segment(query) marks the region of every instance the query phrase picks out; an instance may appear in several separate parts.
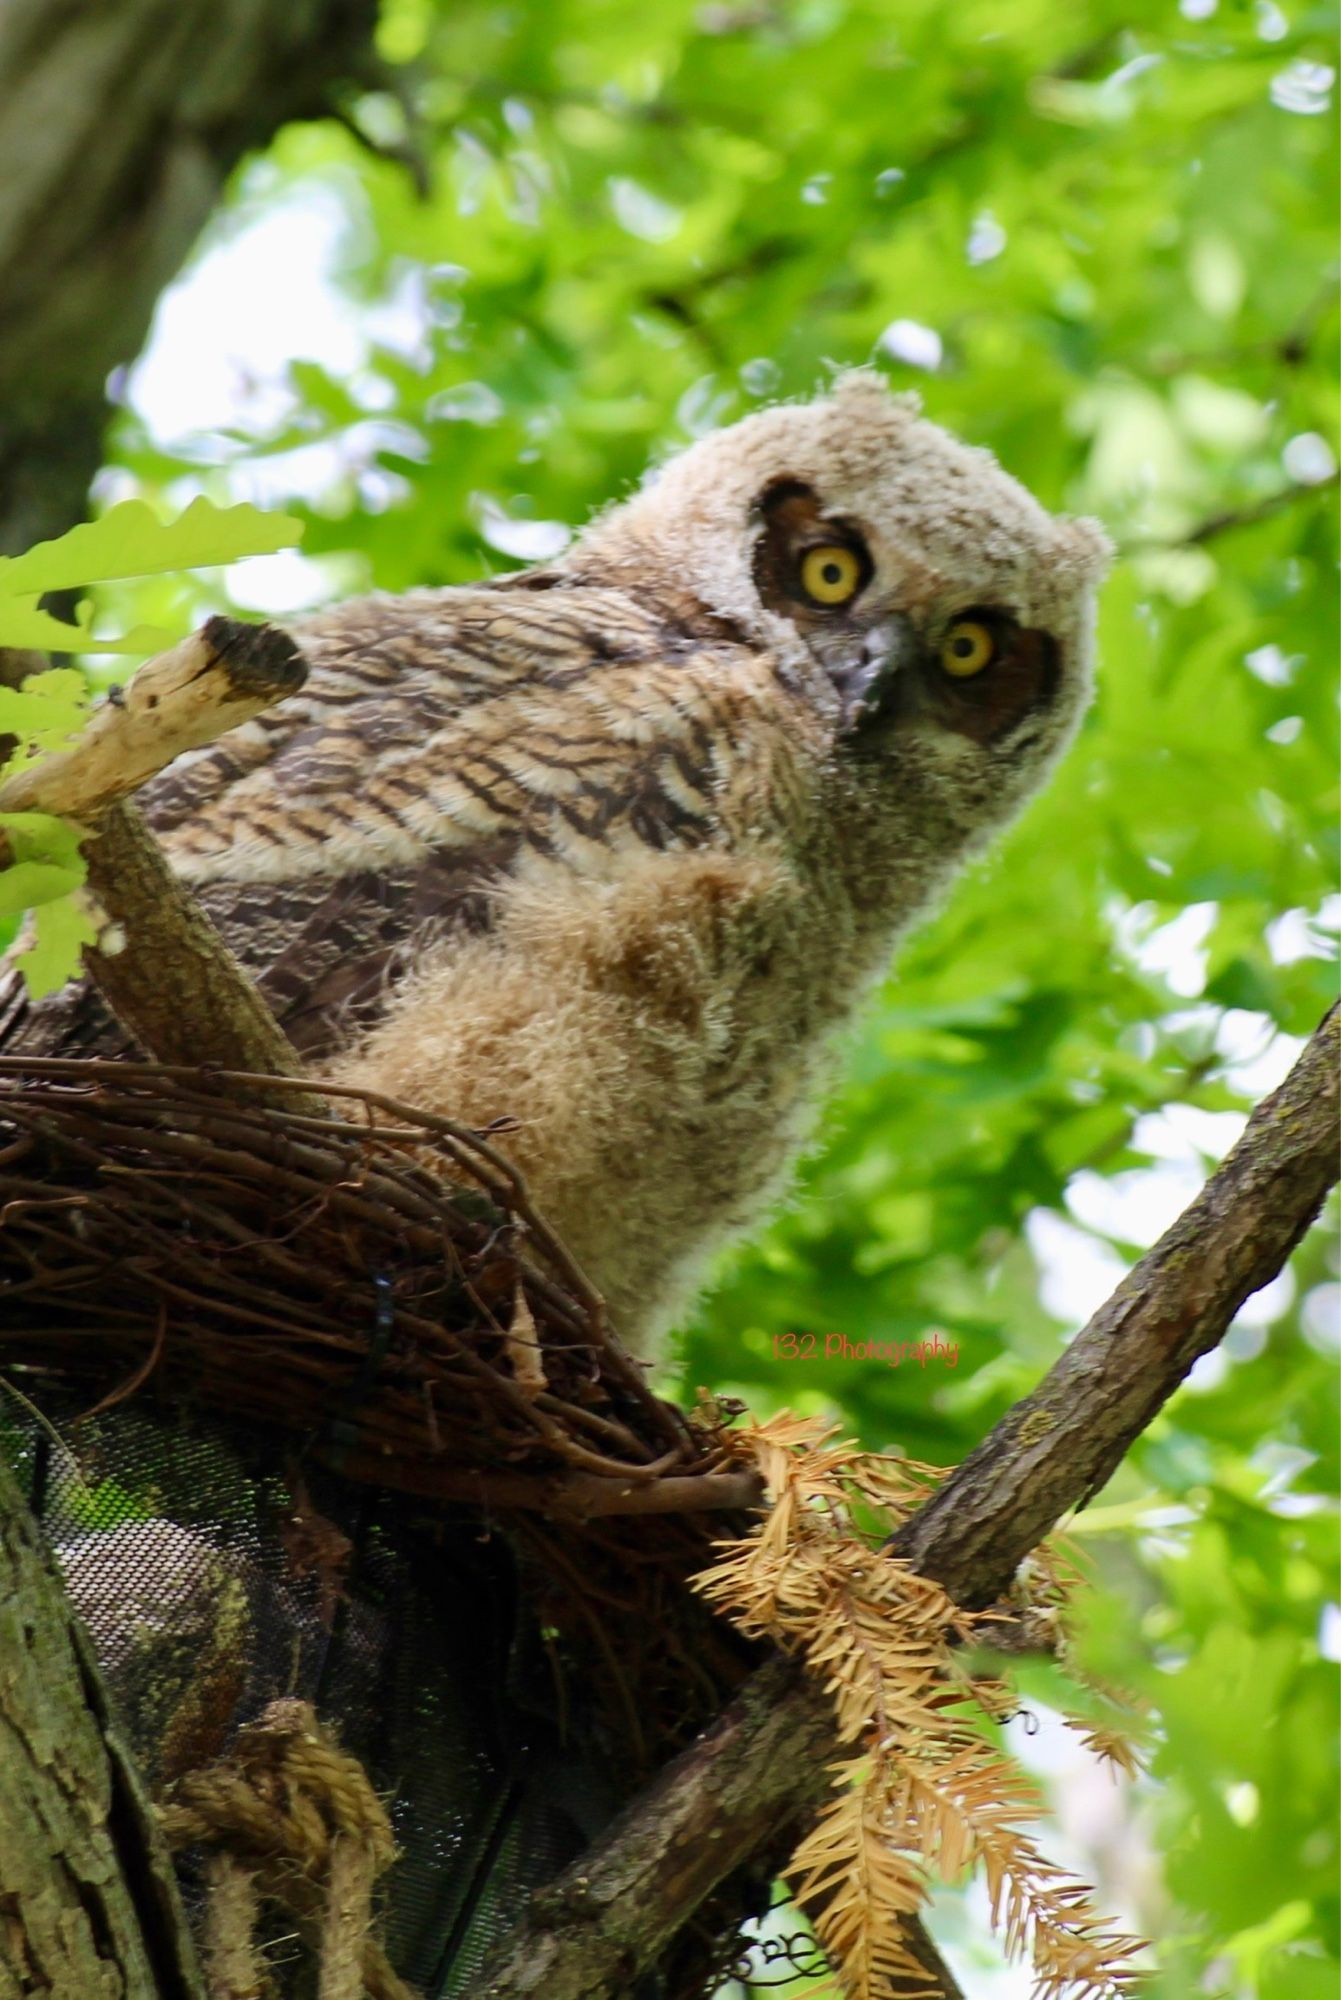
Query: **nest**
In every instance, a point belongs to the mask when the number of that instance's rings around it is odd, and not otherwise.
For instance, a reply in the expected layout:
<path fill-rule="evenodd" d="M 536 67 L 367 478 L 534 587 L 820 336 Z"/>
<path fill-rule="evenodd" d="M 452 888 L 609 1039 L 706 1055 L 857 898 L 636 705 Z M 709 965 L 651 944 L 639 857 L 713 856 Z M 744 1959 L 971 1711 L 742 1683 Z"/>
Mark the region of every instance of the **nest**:
<path fill-rule="evenodd" d="M 369 1092 L 329 1088 L 330 1116 L 284 1107 L 281 1080 L 228 1076 L 149 1063 L 0 1059 L 0 1367 L 39 1406 L 47 1393 L 100 1411 L 134 1395 L 299 1435 L 307 1454 L 347 1477 L 418 1495 L 573 1518 L 740 1508 L 755 1496 L 712 1429 L 658 1400 L 608 1327 L 600 1298 L 530 1202 L 523 1179 L 487 1136 Z"/>
<path fill-rule="evenodd" d="M 320 1085 L 328 1113 L 313 1116 L 312 1085 L 144 1062 L 0 1058 L 0 1419 L 10 1390 L 43 1420 L 52 1413 L 83 1472 L 137 1493 L 145 1486 L 136 1428 L 246 1438 L 250 1478 L 270 1469 L 285 1494 L 277 1553 L 243 1552 L 300 1571 L 338 1598 L 355 1519 L 343 1483 L 378 1489 L 378 1561 L 413 1528 L 465 1512 L 472 1541 L 482 1513 L 506 1530 L 540 1628 L 562 1633 L 567 1681 L 600 1716 L 630 1789 L 656 1771 L 718 1712 L 760 1655 L 684 1585 L 709 1562 L 715 1538 L 741 1530 L 758 1485 L 730 1459 L 713 1407 L 690 1418 L 658 1399 L 607 1323 L 602 1300 L 531 1203 L 523 1179 L 487 1135 L 368 1092 Z M 720 1983 L 743 1914 L 755 1906 L 787 1844 L 781 1828 L 776 1853 L 727 1880 L 669 1948 L 662 1968 L 668 1994 L 703 1994 Z M 151 1518 L 139 1533 L 167 1543 L 162 1524 Z"/>

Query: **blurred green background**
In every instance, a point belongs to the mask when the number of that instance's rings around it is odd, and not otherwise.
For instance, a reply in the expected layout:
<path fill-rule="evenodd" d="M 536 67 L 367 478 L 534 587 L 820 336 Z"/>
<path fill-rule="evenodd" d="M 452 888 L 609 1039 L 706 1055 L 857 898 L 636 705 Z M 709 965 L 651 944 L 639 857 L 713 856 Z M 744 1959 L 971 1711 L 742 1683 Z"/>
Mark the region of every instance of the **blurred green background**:
<path fill-rule="evenodd" d="M 1063 7 L 1040 0 L 721 0 L 552 0 L 545 6 L 386 0 L 380 43 L 398 85 L 359 98 L 348 121 L 293 126 L 241 172 L 187 274 L 164 298 L 146 357 L 127 375 L 98 497 L 256 499 L 306 518 L 305 552 L 103 595 L 105 615 L 168 623 L 231 604 L 282 616 L 352 589 L 466 582 L 559 550 L 572 529 L 668 450 L 775 397 L 809 393 L 834 365 L 872 361 L 940 421 L 991 449 L 1049 505 L 1102 516 L 1122 554 L 1102 603 L 1100 701 L 1058 781 L 911 946 L 866 1023 L 793 1204 L 729 1265 L 683 1338 L 681 1382 L 741 1395 L 755 1410 L 827 1408 L 872 1444 L 954 1463 L 1043 1368 L 1234 1139 L 1251 1102 L 1279 1078 L 1336 989 L 1336 29 L 1330 8 L 1211 0 Z M 1155 2000 L 1332 2000 L 1337 1988 L 1336 1561 L 1338 1278 L 1334 1231 L 1317 1230 L 1150 1432 L 1076 1531 L 1098 1577 L 1084 1640 L 1090 1660 L 1152 1701 L 1158 1734 L 1152 1779 L 1120 1791 L 1060 1746 L 1042 1676 L 1032 1704 L 1045 1726 L 1020 1749 L 1045 1775 L 1059 1823 L 1050 1845 L 1100 1883 L 1100 1900 L 1158 1941 Z M 1025 1976 L 1000 1969 L 974 1897 L 945 1899 L 940 1927 L 975 2000 L 1028 1992 Z M 807 1359 L 788 1333 L 915 1341 L 937 1330 L 957 1365 Z"/>

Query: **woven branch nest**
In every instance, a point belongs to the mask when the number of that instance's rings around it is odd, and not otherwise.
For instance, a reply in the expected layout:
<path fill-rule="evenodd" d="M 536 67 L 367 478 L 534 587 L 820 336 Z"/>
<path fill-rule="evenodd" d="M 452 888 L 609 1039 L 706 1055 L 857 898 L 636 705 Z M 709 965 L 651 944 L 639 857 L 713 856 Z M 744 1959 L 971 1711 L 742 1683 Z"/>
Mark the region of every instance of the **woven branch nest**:
<path fill-rule="evenodd" d="M 144 1063 L 0 1058 L 0 1370 L 39 1406 L 46 1390 L 100 1409 L 134 1395 L 275 1428 L 348 1477 L 429 1497 L 540 1511 L 564 1518 L 741 1507 L 755 1496 L 748 1476 L 727 1468 L 720 1438 L 657 1399 L 607 1326 L 600 1299 L 530 1202 L 523 1181 L 487 1136 L 368 1092 L 327 1089 L 330 1117 L 283 1109 L 283 1083 Z"/>

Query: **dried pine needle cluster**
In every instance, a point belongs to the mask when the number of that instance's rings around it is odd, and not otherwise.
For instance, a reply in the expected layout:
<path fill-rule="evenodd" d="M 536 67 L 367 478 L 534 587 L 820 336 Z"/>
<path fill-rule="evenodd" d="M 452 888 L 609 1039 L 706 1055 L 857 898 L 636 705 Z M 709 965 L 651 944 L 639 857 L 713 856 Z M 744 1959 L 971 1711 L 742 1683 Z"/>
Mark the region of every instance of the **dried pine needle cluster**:
<path fill-rule="evenodd" d="M 903 1921 L 920 1910 L 935 1877 L 954 1882 L 968 1866 L 983 1869 L 995 1926 L 1011 1956 L 1032 1956 L 1038 2000 L 1123 2000 L 1136 1989 L 1138 1940 L 1114 1933 L 1090 1912 L 1085 1886 L 1049 1862 L 1019 1826 L 1040 1816 L 1041 1800 L 1025 1774 L 995 1746 L 984 1719 L 1005 1720 L 1018 1705 L 1006 1681 L 971 1677 L 960 1650 L 979 1622 L 932 1583 L 880 1551 L 878 1542 L 923 1499 L 937 1475 L 927 1468 L 832 1443 L 833 1427 L 786 1413 L 736 1435 L 735 1448 L 763 1476 L 773 1501 L 755 1534 L 728 1544 L 697 1586 L 743 1630 L 799 1654 L 833 1699 L 839 1737 L 853 1752 L 833 1767 L 836 1794 L 794 1855 L 788 1876 L 852 2000 L 876 2000 L 897 1979 L 903 1992 L 925 1991 L 926 1974 L 904 1943 Z M 1029 1611 L 1056 1614 L 1068 1586 L 1058 1563 L 1043 1552 L 1034 1561 Z M 1130 1771 L 1133 1756 L 1120 1731 L 1083 1727 L 1090 1747 Z"/>

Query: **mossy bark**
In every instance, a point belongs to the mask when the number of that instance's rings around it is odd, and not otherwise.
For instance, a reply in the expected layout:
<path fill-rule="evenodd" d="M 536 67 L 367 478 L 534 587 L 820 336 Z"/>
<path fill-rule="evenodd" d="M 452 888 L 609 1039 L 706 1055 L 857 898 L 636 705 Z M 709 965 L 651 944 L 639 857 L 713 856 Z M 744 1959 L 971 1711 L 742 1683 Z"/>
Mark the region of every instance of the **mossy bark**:
<path fill-rule="evenodd" d="M 158 1835 L 138 1780 L 113 1726 L 86 1639 L 70 1611 L 49 1557 L 4 1460 L 0 1456 L 0 2000 L 36 1994 L 50 2000 L 201 2000 L 202 1993 L 167 1851 Z"/>
<path fill-rule="evenodd" d="M 0 422 L 0 552 L 17 552 L 83 519 L 109 413 L 107 376 L 137 356 L 161 292 L 185 259 L 235 165 L 291 119 L 326 115 L 344 85 L 370 72 L 377 0 L 7 0 L 0 12 Z M 177 1900 L 174 1876 L 114 1727 L 90 1656 L 14 1484 L 0 1458 L 0 1999 L 40 1992 L 49 2000 L 198 2000 L 201 1990 Z M 0 682 L 16 683 L 40 660 L 0 653 Z"/>

